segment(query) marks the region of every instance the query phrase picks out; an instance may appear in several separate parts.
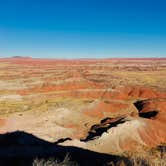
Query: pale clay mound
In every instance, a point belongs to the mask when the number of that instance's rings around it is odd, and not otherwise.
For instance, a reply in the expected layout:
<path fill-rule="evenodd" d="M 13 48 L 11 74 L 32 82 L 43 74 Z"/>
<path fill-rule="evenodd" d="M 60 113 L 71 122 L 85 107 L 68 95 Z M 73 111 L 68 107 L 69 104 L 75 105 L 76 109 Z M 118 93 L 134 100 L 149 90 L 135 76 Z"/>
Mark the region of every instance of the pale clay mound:
<path fill-rule="evenodd" d="M 34 134 L 35 135 L 40 138 L 53 142 L 58 140 L 58 139 L 72 136 L 72 130 L 69 130 L 66 128 L 57 124 L 56 123 L 56 112 L 48 112 L 40 115 L 27 113 L 22 115 L 23 116 L 19 116 L 19 114 L 14 115 L 10 116 L 6 119 L 6 124 L 0 128 L 0 133 L 3 133 L 16 131 L 18 130 L 23 131 Z"/>
<path fill-rule="evenodd" d="M 83 116 L 78 112 L 66 109 L 67 108 L 57 108 L 59 109 L 54 109 L 40 113 L 40 115 L 37 113 L 33 113 L 29 112 L 23 113 L 20 115 L 20 113 L 13 114 L 7 118 L 6 118 L 5 122 L 6 121 L 5 125 L 1 126 L 0 129 L 0 133 L 12 132 L 18 130 L 23 131 L 34 134 L 38 137 L 48 141 L 55 142 L 59 139 L 64 138 L 70 137 L 71 138 L 75 137 L 75 135 L 79 133 L 79 129 L 80 131 L 81 136 L 85 130 L 84 123 L 88 123 L 89 119 L 87 118 L 83 118 Z M 79 121 L 80 127 L 78 124 Z"/>
<path fill-rule="evenodd" d="M 123 144 L 127 143 L 126 142 L 126 140 L 133 142 L 139 143 L 140 144 L 145 145 L 145 144 L 139 135 L 139 130 L 143 130 L 146 126 L 146 125 L 142 119 L 134 119 L 130 121 L 128 121 L 126 122 L 110 129 L 106 132 L 105 132 L 98 138 L 94 140 L 88 141 L 87 143 L 76 140 L 71 141 L 67 141 L 61 144 L 61 145 L 70 146 L 75 146 L 103 153 L 107 153 L 109 154 L 115 152 L 121 152 L 125 149 L 122 149 Z"/>

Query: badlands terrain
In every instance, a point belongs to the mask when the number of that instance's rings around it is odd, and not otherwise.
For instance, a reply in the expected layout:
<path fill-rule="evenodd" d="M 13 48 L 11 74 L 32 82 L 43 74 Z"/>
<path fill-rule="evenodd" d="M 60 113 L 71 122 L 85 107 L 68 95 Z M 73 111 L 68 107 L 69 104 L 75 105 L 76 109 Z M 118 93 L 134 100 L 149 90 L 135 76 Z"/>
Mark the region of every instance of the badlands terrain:
<path fill-rule="evenodd" d="M 14 57 L 10 58 L 1 58 L 0 63 L 0 158 L 11 157 L 19 157 L 25 153 L 24 158 L 35 152 L 35 157 L 41 156 L 40 151 L 34 149 L 39 147 L 32 140 L 41 140 L 51 146 L 56 147 L 55 154 L 65 152 L 71 152 L 71 159 L 73 151 L 81 154 L 81 149 L 83 160 L 90 160 L 93 158 L 85 158 L 86 154 L 91 152 L 97 155 L 103 155 L 101 160 L 94 164 L 91 160 L 91 165 L 107 165 L 116 164 L 119 156 L 124 156 L 124 160 L 120 163 L 128 165 L 126 160 L 129 157 L 138 156 L 130 161 L 131 166 L 136 163 L 135 158 L 143 158 L 147 160 L 144 164 L 141 163 L 137 165 L 143 165 L 165 164 L 166 123 L 166 58 L 132 59 L 79 59 L 75 60 L 53 59 L 34 59 L 30 57 Z M 108 158 L 111 155 L 110 162 L 104 163 L 104 158 Z M 87 165 L 88 161 L 82 161 L 78 164 Z M 78 150 L 69 150 L 69 146 Z M 116 160 L 112 159 L 112 155 L 116 155 Z M 13 151 L 9 148 L 16 148 Z"/>

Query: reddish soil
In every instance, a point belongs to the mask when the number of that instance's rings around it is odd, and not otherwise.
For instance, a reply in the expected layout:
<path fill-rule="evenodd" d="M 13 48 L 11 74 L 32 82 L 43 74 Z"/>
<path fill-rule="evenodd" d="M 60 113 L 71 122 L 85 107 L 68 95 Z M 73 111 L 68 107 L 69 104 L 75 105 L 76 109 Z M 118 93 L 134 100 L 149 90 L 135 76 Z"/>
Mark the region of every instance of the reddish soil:
<path fill-rule="evenodd" d="M 85 110 L 84 113 L 85 114 L 89 116 L 96 117 L 98 117 L 102 119 L 105 117 L 105 113 L 110 113 L 110 115 L 112 114 L 116 114 L 120 113 L 128 108 L 129 108 L 129 104 L 115 103 L 107 103 L 102 101 L 100 102 L 94 106 L 95 107 L 88 110 Z"/>
<path fill-rule="evenodd" d="M 96 151 L 109 153 L 113 150 L 133 150 L 138 145 L 142 144 L 148 147 L 156 146 L 162 143 L 166 143 L 166 127 L 165 123 L 166 119 L 166 89 L 165 85 L 166 79 L 166 58 L 130 59 L 87 59 L 67 60 L 61 59 L 57 60 L 53 59 L 35 59 L 27 57 L 24 58 L 18 57 L 0 59 L 0 112 L 2 116 L 0 120 L 0 132 L 8 132 L 20 129 L 35 134 L 44 139 L 51 141 L 56 141 L 60 136 L 78 139 L 87 137 L 92 127 L 97 124 L 97 131 L 112 125 L 110 128 L 92 141 L 84 143 L 78 140 L 76 146 L 82 146 Z M 12 95 L 21 96 L 19 101 L 13 98 L 7 101 L 6 98 Z M 139 108 L 136 108 L 133 104 L 141 100 Z M 124 123 L 117 124 L 121 118 L 125 119 Z M 63 108 L 63 110 L 56 112 L 58 108 Z M 71 140 L 70 145 L 76 145 Z M 6 111 L 10 116 L 5 117 Z M 100 122 L 104 119 L 108 119 L 103 123 Z"/>
<path fill-rule="evenodd" d="M 4 119 L 0 119 L 0 127 L 1 127 L 5 126 L 6 122 L 6 120 Z"/>

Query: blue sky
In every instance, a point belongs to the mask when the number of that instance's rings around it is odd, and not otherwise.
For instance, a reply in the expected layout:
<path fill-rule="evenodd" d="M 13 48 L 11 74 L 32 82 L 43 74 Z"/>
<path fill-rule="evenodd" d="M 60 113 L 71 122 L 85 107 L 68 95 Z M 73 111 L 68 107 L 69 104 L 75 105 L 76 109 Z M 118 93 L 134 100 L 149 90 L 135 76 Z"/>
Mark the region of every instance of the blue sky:
<path fill-rule="evenodd" d="M 164 0 L 0 0 L 0 57 L 19 56 L 24 56 L 56 58 L 81 58 L 126 57 L 166 57 L 166 1 Z"/>

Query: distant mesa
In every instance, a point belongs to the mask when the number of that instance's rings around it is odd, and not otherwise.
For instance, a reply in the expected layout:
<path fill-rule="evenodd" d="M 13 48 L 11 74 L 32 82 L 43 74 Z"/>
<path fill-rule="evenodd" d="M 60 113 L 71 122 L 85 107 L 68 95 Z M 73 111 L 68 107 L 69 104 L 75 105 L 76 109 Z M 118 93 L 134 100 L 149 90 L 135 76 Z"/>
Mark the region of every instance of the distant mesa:
<path fill-rule="evenodd" d="M 10 58 L 15 58 L 19 59 L 17 58 L 22 59 L 29 59 L 33 57 L 27 56 L 13 56 Z"/>

